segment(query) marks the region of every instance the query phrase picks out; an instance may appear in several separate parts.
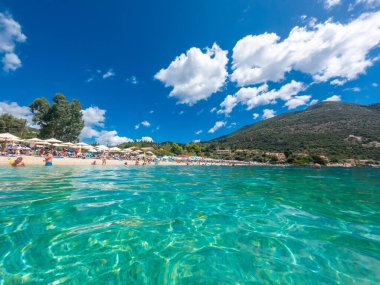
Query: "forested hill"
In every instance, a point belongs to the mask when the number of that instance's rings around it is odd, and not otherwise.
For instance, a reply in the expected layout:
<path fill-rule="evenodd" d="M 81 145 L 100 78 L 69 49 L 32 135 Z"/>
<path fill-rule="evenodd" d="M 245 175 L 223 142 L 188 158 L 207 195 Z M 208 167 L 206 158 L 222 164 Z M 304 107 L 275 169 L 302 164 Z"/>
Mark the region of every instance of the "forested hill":
<path fill-rule="evenodd" d="M 330 156 L 341 157 L 370 158 L 380 160 L 380 104 L 365 106 L 351 103 L 335 102 L 321 102 L 302 111 L 292 112 L 288 113 L 250 125 L 244 127 L 229 135 L 212 140 L 209 143 L 222 147 L 245 149 L 258 149 L 268 151 L 278 151 L 283 152 L 287 150 L 294 152 L 301 152 L 306 151 L 310 153 L 317 153 Z"/>

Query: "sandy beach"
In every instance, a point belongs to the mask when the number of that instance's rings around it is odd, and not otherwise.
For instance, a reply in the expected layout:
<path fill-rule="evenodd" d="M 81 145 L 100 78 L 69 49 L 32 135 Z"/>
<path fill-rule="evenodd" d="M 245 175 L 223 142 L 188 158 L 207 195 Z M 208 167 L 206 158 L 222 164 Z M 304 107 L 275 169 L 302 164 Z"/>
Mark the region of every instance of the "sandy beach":
<path fill-rule="evenodd" d="M 95 160 L 97 165 L 102 165 L 102 161 L 100 159 L 90 159 L 70 158 L 64 157 L 66 158 L 53 158 L 53 165 L 64 165 L 68 166 L 83 165 L 90 165 Z M 26 156 L 21 156 L 26 166 L 33 165 L 37 165 L 44 166 L 44 161 L 43 163 L 44 157 Z M 135 161 L 129 160 L 121 160 L 123 161 L 110 159 L 107 161 L 107 165 L 123 165 L 127 161 L 129 165 L 135 165 Z M 0 156 L 0 165 L 9 165 L 10 162 L 15 160 L 15 157 L 8 157 Z M 160 161 L 158 165 L 185 165 L 184 163 L 166 162 Z M 154 163 L 149 165 L 155 165 Z"/>

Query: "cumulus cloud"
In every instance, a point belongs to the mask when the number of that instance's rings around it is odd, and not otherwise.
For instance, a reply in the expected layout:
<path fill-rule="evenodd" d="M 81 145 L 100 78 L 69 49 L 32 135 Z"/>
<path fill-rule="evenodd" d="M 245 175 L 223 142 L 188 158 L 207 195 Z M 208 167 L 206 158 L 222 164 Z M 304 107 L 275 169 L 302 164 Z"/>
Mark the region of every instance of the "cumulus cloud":
<path fill-rule="evenodd" d="M 143 137 L 139 140 L 137 141 L 146 142 L 151 142 L 149 143 L 154 142 L 153 138 L 146 136 Z"/>
<path fill-rule="evenodd" d="M 106 110 L 101 109 L 95 106 L 96 107 L 90 107 L 86 109 L 82 110 L 83 119 L 84 123 L 84 127 L 81 132 L 80 136 L 78 136 L 82 139 L 98 137 L 100 133 L 98 129 L 104 127 L 105 116 Z"/>
<path fill-rule="evenodd" d="M 295 96 L 293 97 L 285 103 L 285 106 L 287 106 L 289 110 L 294 109 L 301 106 L 309 104 L 308 103 L 308 102 L 311 98 L 311 96 L 309 95 L 304 95 L 302 96 Z"/>
<path fill-rule="evenodd" d="M 328 101 L 335 102 L 341 101 L 341 96 L 337 95 L 334 95 L 330 97 L 324 100 L 324 101 Z"/>
<path fill-rule="evenodd" d="M 21 106 L 17 104 L 19 103 L 13 102 L 0 102 L 0 115 L 5 114 L 10 114 L 17 118 L 25 119 L 26 120 L 28 125 L 31 126 L 33 125 L 33 120 L 32 122 L 33 115 L 28 106 Z"/>
<path fill-rule="evenodd" d="M 203 130 L 199 130 L 195 132 L 196 135 L 200 135 L 199 134 L 203 133 Z"/>
<path fill-rule="evenodd" d="M 311 106 L 314 105 L 319 102 L 317 99 L 312 99 L 314 100 L 310 101 L 309 105 Z"/>
<path fill-rule="evenodd" d="M 2 60 L 3 66 L 4 71 L 8 72 L 9 71 L 13 71 L 21 67 L 22 65 L 21 61 L 17 55 L 13 53 L 6 53 Z"/>
<path fill-rule="evenodd" d="M 259 114 L 257 113 L 255 113 L 251 116 L 253 116 L 253 119 L 257 119 L 259 116 Z"/>
<path fill-rule="evenodd" d="M 177 98 L 179 104 L 186 104 L 191 106 L 201 100 L 204 100 L 210 97 L 213 93 L 217 92 L 223 87 L 228 74 L 226 69 L 226 65 L 228 62 L 227 51 L 223 50 L 215 43 L 211 48 L 207 48 L 205 52 L 198 48 L 194 47 L 189 49 L 186 53 L 179 56 L 165 69 L 161 69 L 154 77 L 164 83 L 166 87 L 174 87 L 168 96 Z"/>
<path fill-rule="evenodd" d="M 114 76 L 115 76 L 115 74 L 113 70 L 114 69 L 109 69 L 107 72 L 102 75 L 102 78 L 105 79 L 110 78 Z"/>
<path fill-rule="evenodd" d="M 361 74 L 365 73 L 366 69 L 371 66 L 376 59 L 370 55 L 370 51 L 379 46 L 380 40 L 380 11 L 371 13 L 365 13 L 348 23 L 344 24 L 330 20 L 310 27 L 294 27 L 286 39 L 281 41 L 279 36 L 274 33 L 266 33 L 258 35 L 249 35 L 239 40 L 233 49 L 233 60 L 231 80 L 235 82 L 240 86 L 263 83 L 269 81 L 277 82 L 284 79 L 286 73 L 295 70 L 311 75 L 316 82 L 323 82 L 338 79 L 340 83 L 357 78 Z"/>
<path fill-rule="evenodd" d="M 224 127 L 226 124 L 226 122 L 222 121 L 217 121 L 213 127 L 207 132 L 210 133 L 214 133 L 219 129 L 222 127 Z"/>
<path fill-rule="evenodd" d="M 273 109 L 264 109 L 263 112 L 263 116 L 262 114 L 263 119 L 268 119 L 273 117 L 277 114 L 276 113 Z"/>
<path fill-rule="evenodd" d="M 327 9 L 331 9 L 333 7 L 341 4 L 341 0 L 324 0 L 324 7 Z"/>
<path fill-rule="evenodd" d="M 86 109 L 82 110 L 83 119 L 85 124 L 85 126 L 98 126 L 102 127 L 104 126 L 105 116 L 106 110 L 101 109 L 95 106 L 96 107 L 90 107 Z"/>
<path fill-rule="evenodd" d="M 233 108 L 239 103 L 247 106 L 247 110 L 250 110 L 256 107 L 265 105 L 274 104 L 279 100 L 288 101 L 292 99 L 296 95 L 307 88 L 303 83 L 292 80 L 290 83 L 284 85 L 278 90 L 267 90 L 269 89 L 267 84 L 264 84 L 258 87 L 246 87 L 242 88 L 234 95 L 228 95 L 220 105 L 222 109 L 218 110 L 218 114 L 223 114 L 227 115 L 232 112 Z"/>
<path fill-rule="evenodd" d="M 15 52 L 16 47 L 17 43 L 21 43 L 26 41 L 26 36 L 22 32 L 21 25 L 17 22 L 9 15 L 0 12 L 0 55 L 2 58 L 3 70 L 7 72 L 9 71 L 13 71 L 21 67 L 22 64 L 20 59 Z"/>
<path fill-rule="evenodd" d="M 125 137 L 118 136 L 118 134 L 116 130 L 109 131 L 103 130 L 102 132 L 101 130 L 96 138 L 96 142 L 99 144 L 111 146 L 114 146 L 122 143 L 129 142 L 133 142 L 133 140 L 129 138 Z"/>

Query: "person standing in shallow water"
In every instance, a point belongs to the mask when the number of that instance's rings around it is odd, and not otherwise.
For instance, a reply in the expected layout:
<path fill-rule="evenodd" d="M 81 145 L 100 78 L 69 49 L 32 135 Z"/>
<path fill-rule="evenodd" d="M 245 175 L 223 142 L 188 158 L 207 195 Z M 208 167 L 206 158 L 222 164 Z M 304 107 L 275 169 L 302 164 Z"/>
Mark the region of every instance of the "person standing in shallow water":
<path fill-rule="evenodd" d="M 102 165 L 106 165 L 107 159 L 106 153 L 103 153 L 102 158 Z"/>
<path fill-rule="evenodd" d="M 47 153 L 44 160 L 45 164 L 45 166 L 52 166 L 53 164 L 53 156 L 51 152 L 47 152 Z"/>

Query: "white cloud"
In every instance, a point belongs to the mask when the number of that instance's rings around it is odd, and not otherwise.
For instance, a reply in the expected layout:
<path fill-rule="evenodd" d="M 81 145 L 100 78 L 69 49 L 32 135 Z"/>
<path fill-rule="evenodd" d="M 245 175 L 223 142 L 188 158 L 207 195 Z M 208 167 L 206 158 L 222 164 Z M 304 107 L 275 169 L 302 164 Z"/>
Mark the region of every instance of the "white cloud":
<path fill-rule="evenodd" d="M 128 78 L 127 77 L 126 81 L 134 85 L 138 84 L 139 82 L 136 76 L 132 76 Z"/>
<path fill-rule="evenodd" d="M 341 0 L 324 0 L 324 5 L 326 9 L 329 9 L 333 7 L 341 4 Z"/>
<path fill-rule="evenodd" d="M 19 106 L 18 103 L 14 102 L 0 102 L 0 115 L 5 114 L 10 114 L 17 118 L 25 119 L 26 120 L 28 125 L 31 126 L 36 127 L 33 124 L 32 117 L 33 119 L 33 114 L 30 110 L 28 106 Z"/>
<path fill-rule="evenodd" d="M 273 109 L 264 109 L 263 112 L 263 119 L 268 119 L 274 117 L 276 113 Z"/>
<path fill-rule="evenodd" d="M 146 121 L 142 121 L 141 124 L 142 125 L 145 127 L 149 127 L 151 125 L 148 121 L 144 120 Z"/>
<path fill-rule="evenodd" d="M 148 112 L 151 114 L 153 114 L 155 112 L 152 110 Z"/>
<path fill-rule="evenodd" d="M 193 141 L 194 143 L 198 143 L 202 141 L 199 139 Z"/>
<path fill-rule="evenodd" d="M 222 50 L 215 42 L 212 48 L 207 48 L 205 52 L 198 48 L 194 47 L 189 49 L 186 53 L 179 56 L 165 69 L 161 69 L 154 77 L 164 83 L 166 87 L 174 87 L 168 96 L 177 98 L 179 104 L 187 104 L 191 106 L 201 100 L 204 100 L 210 97 L 213 93 L 217 92 L 223 87 L 228 74 L 226 69 L 226 65 L 228 62 L 227 51 Z"/>
<path fill-rule="evenodd" d="M 335 79 L 331 81 L 330 84 L 333 85 L 341 86 L 345 84 L 347 81 L 348 80 L 345 80 Z"/>
<path fill-rule="evenodd" d="M 351 88 L 347 88 L 343 90 L 345 91 L 360 92 L 361 90 L 362 89 L 358 87 L 355 87 Z"/>
<path fill-rule="evenodd" d="M 257 113 L 255 113 L 251 116 L 253 116 L 253 119 L 257 119 L 260 115 Z"/>
<path fill-rule="evenodd" d="M 105 79 L 110 78 L 114 76 L 115 76 L 115 74 L 113 70 L 114 69 L 109 69 L 107 72 L 102 75 L 102 78 Z"/>
<path fill-rule="evenodd" d="M 138 130 L 140 128 L 140 124 L 138 124 L 134 126 L 135 130 Z"/>
<path fill-rule="evenodd" d="M 313 99 L 309 104 L 310 106 L 314 105 L 319 102 L 317 99 Z"/>
<path fill-rule="evenodd" d="M 125 137 L 119 137 L 116 130 L 108 131 L 103 130 L 103 131 L 100 132 L 96 138 L 96 142 L 99 144 L 111 146 L 114 146 L 122 143 L 129 142 L 133 142 L 133 140 L 129 138 Z"/>
<path fill-rule="evenodd" d="M 338 95 L 334 95 L 324 100 L 325 101 L 329 101 L 336 102 L 341 101 L 341 96 Z"/>
<path fill-rule="evenodd" d="M 218 108 L 214 107 L 209 111 L 212 113 L 214 113 L 217 109 Z"/>
<path fill-rule="evenodd" d="M 0 56 L 3 56 L 2 60 L 3 66 L 4 71 L 8 72 L 9 71 L 13 71 L 19 68 L 22 64 L 20 58 L 15 54 L 16 44 L 21 43 L 26 41 L 26 36 L 22 33 L 21 29 L 21 25 L 17 22 L 9 15 L 0 12 Z"/>
<path fill-rule="evenodd" d="M 80 140 L 81 139 L 93 138 L 99 136 L 99 131 L 98 131 L 92 127 L 86 126 L 85 125 L 81 132 L 79 136 Z"/>
<path fill-rule="evenodd" d="M 85 126 L 98 126 L 102 127 L 104 126 L 105 116 L 106 110 L 101 109 L 95 106 L 96 107 L 90 107 L 86 109 L 82 110 L 83 119 L 85 124 Z"/>
<path fill-rule="evenodd" d="M 309 95 L 304 95 L 302 96 L 295 96 L 293 97 L 285 103 L 285 106 L 287 106 L 289 110 L 294 109 L 301 106 L 309 104 L 308 103 L 308 102 L 311 98 L 311 96 Z"/>
<path fill-rule="evenodd" d="M 146 142 L 154 142 L 153 138 L 146 136 L 144 137 L 143 137 L 139 140 L 137 141 Z"/>
<path fill-rule="evenodd" d="M 99 130 L 97 130 L 99 127 L 102 128 L 104 127 L 105 116 L 106 110 L 101 109 L 95 106 L 96 107 L 90 107 L 86 109 L 82 110 L 83 119 L 84 123 L 84 127 L 81 132 L 79 137 L 82 139 L 97 137 L 99 134 Z"/>
<path fill-rule="evenodd" d="M 264 84 L 258 87 L 252 87 L 242 88 L 234 95 L 228 95 L 220 105 L 221 107 L 217 114 L 223 114 L 227 115 L 232 112 L 233 108 L 240 103 L 247 106 L 247 110 L 250 110 L 258 106 L 274 104 L 279 100 L 288 101 L 292 99 L 296 95 L 307 88 L 303 83 L 292 80 L 290 83 L 284 85 L 278 90 L 268 90 L 268 85 Z"/>
<path fill-rule="evenodd" d="M 185 113 L 182 109 L 179 113 L 179 115 L 183 115 Z"/>
<path fill-rule="evenodd" d="M 222 121 L 217 121 L 213 127 L 207 132 L 210 133 L 214 133 L 219 129 L 222 127 L 224 127 L 226 124 L 226 122 Z"/>
<path fill-rule="evenodd" d="M 199 130 L 195 132 L 196 135 L 200 135 L 199 134 L 203 133 L 203 130 Z"/>
<path fill-rule="evenodd" d="M 379 86 L 379 84 L 375 82 L 373 82 L 372 84 L 373 88 L 374 86 L 375 88 Z"/>
<path fill-rule="evenodd" d="M 311 75 L 316 82 L 324 82 L 331 79 L 346 80 L 352 80 L 364 73 L 368 67 L 372 66 L 375 58 L 368 54 L 371 50 L 379 46 L 380 40 L 380 12 L 366 13 L 351 22 L 344 24 L 330 20 L 311 27 L 294 27 L 287 38 L 282 41 L 276 33 L 266 33 L 258 35 L 249 35 L 238 41 L 233 50 L 233 60 L 231 80 L 237 82 L 238 86 L 243 86 L 271 81 L 279 81 L 284 79 L 286 73 L 295 70 Z"/>
<path fill-rule="evenodd" d="M 380 6 L 380 0 L 356 0 L 354 5 L 363 5 L 367 8 L 375 8 Z"/>
<path fill-rule="evenodd" d="M 12 53 L 6 53 L 2 60 L 3 66 L 4 71 L 8 72 L 9 71 L 14 71 L 22 66 L 21 60 L 19 58 L 16 54 Z"/>

